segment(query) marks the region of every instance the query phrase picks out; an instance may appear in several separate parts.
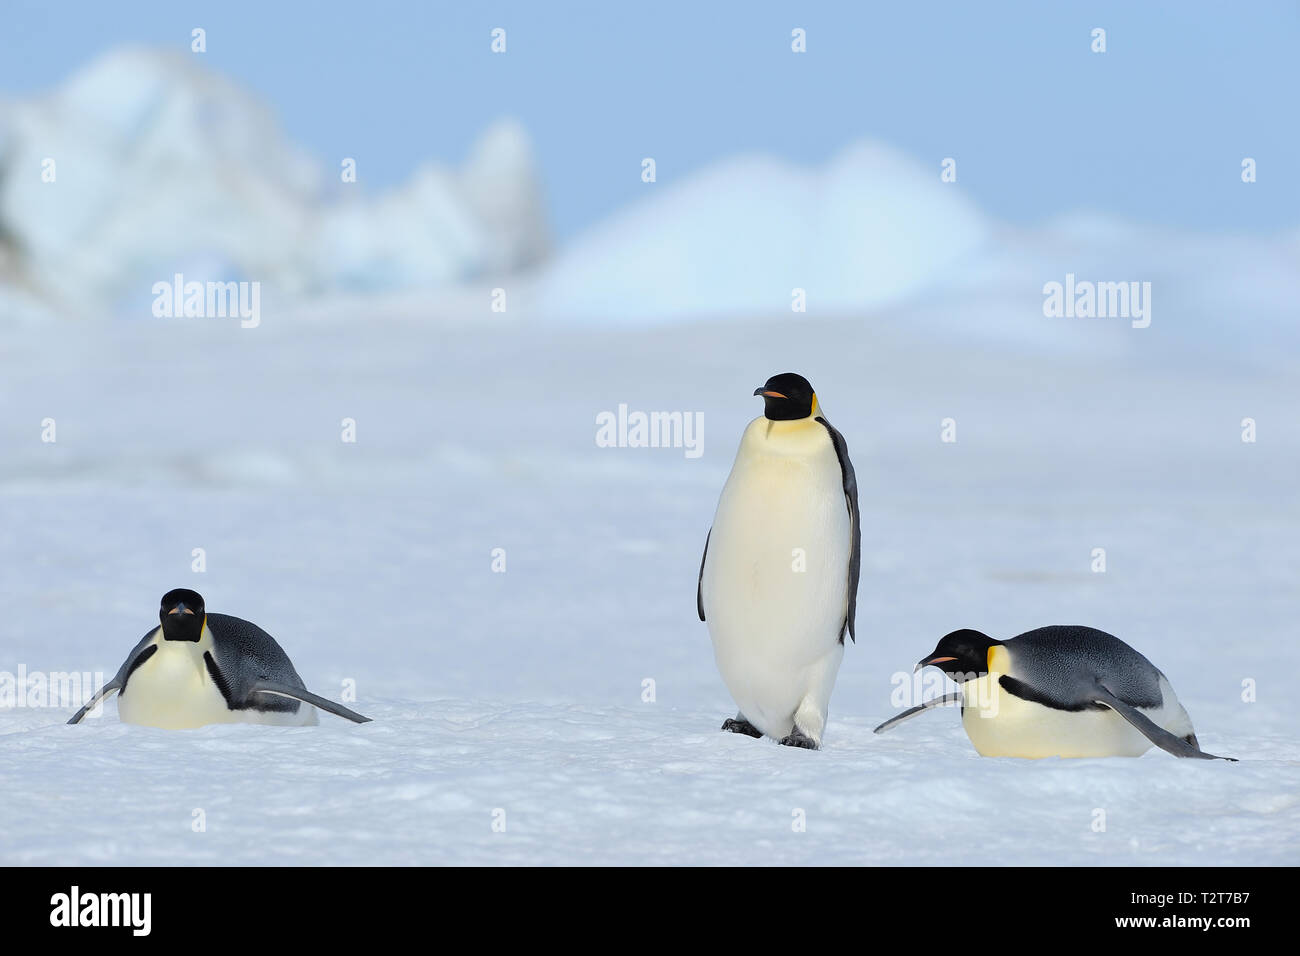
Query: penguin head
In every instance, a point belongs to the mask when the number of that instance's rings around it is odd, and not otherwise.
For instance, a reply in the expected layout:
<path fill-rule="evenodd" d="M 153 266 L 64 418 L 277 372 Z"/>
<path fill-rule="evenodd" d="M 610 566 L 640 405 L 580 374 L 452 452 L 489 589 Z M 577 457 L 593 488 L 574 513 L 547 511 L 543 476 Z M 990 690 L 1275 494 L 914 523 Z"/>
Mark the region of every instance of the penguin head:
<path fill-rule="evenodd" d="M 166 593 L 161 600 L 160 617 L 164 640 L 199 642 L 205 619 L 205 609 L 203 597 L 193 590 L 185 589 L 175 589 Z"/>
<path fill-rule="evenodd" d="M 808 418 L 817 413 L 818 403 L 813 388 L 806 378 L 796 373 L 787 372 L 772 376 L 765 384 L 754 390 L 754 396 L 763 396 L 765 403 L 764 414 L 767 419 L 775 421 L 788 421 Z"/>
<path fill-rule="evenodd" d="M 988 674 L 988 650 L 998 642 L 981 632 L 971 629 L 960 629 L 945 635 L 938 643 L 935 649 L 916 665 L 916 670 L 932 665 L 940 668 L 945 674 L 959 684 Z"/>

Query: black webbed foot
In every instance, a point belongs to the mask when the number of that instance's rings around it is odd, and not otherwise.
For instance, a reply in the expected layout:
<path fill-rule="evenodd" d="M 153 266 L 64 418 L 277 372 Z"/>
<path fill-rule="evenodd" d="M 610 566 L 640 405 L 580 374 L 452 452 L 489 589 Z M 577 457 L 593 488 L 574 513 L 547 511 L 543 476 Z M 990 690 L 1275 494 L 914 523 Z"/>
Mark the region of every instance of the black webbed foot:
<path fill-rule="evenodd" d="M 791 734 L 783 738 L 779 742 L 780 745 L 815 750 L 819 749 L 816 741 L 806 735 L 796 726 Z"/>
<path fill-rule="evenodd" d="M 761 738 L 764 734 L 742 717 L 726 719 L 721 728 L 724 731 L 742 734 L 755 738 Z"/>

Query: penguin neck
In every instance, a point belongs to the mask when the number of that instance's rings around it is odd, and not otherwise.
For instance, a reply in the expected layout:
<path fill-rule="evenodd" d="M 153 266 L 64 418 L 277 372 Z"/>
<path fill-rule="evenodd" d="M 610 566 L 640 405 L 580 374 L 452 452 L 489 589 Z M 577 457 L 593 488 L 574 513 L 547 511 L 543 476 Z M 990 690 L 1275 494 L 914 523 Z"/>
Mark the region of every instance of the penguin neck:
<path fill-rule="evenodd" d="M 188 656 L 197 661 L 203 667 L 202 661 L 204 654 L 212 650 L 213 646 L 212 636 L 205 619 L 197 641 L 167 639 L 161 627 L 158 629 L 156 642 L 159 648 L 159 652 L 174 657 Z"/>
<path fill-rule="evenodd" d="M 819 443 L 829 443 L 829 433 L 813 414 L 805 418 L 789 420 L 773 420 L 761 415 L 750 423 L 742 439 L 741 451 L 753 454 L 806 454 L 814 450 Z"/>
<path fill-rule="evenodd" d="M 980 677 L 963 682 L 960 689 L 963 696 L 963 707 L 980 711 L 982 717 L 992 717 L 997 715 L 1002 694 L 999 678 L 1009 670 L 1010 662 L 1006 647 L 1002 645 L 992 645 L 987 652 L 987 673 Z"/>

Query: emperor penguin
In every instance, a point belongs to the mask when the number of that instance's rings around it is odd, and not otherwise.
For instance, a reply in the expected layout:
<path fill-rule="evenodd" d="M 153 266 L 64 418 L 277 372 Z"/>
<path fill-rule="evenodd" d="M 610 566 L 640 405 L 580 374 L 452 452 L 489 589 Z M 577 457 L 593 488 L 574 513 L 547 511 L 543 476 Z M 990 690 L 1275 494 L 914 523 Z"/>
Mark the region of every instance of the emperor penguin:
<path fill-rule="evenodd" d="M 707 537 L 697 585 L 697 615 L 707 623 L 719 671 L 739 710 L 721 729 L 758 738 L 765 735 L 786 745 L 816 750 L 822 742 L 831 694 L 843 655 L 845 633 L 855 640 L 855 610 L 860 567 L 860 529 L 856 478 L 844 438 L 829 422 L 809 381 L 799 374 L 785 373 L 774 376 L 752 393 L 764 399 L 764 414 L 747 425 Z"/>
<path fill-rule="evenodd" d="M 1039 628 L 1000 642 L 973 628 L 950 632 L 915 667 L 935 666 L 961 685 L 961 692 L 936 698 L 893 717 L 875 729 L 878 734 L 931 707 L 960 702 L 964 729 L 980 755 L 1032 758 L 1067 757 L 1141 756 L 1154 744 L 1177 757 L 1228 760 L 1201 750 L 1190 719 L 1165 675 L 1140 653 L 1115 636 L 1092 627 L 1056 625 Z"/>
<path fill-rule="evenodd" d="M 188 729 L 216 723 L 243 722 L 284 725 L 316 725 L 318 708 L 361 724 L 370 719 L 308 691 L 285 652 L 270 634 L 248 621 L 224 614 L 206 613 L 203 597 L 190 589 L 175 589 L 163 595 L 159 612 L 160 626 L 147 632 L 114 676 L 68 722 L 78 724 L 88 712 L 116 691 L 119 697 L 118 712 L 122 722 L 172 729 Z"/>

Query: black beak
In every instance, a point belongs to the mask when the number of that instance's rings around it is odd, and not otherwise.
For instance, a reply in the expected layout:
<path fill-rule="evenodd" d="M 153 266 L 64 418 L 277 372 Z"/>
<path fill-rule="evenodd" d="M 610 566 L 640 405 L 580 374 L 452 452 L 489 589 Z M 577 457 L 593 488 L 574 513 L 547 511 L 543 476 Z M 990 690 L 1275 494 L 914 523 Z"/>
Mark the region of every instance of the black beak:
<path fill-rule="evenodd" d="M 753 393 L 754 396 L 763 396 L 766 398 L 777 398 L 784 399 L 788 397 L 781 393 L 772 390 L 768 390 L 765 386 L 759 386 Z"/>
<path fill-rule="evenodd" d="M 948 656 L 939 656 L 937 657 L 927 657 L 918 662 L 914 669 L 914 673 L 919 671 L 926 666 L 932 665 L 955 660 L 956 658 Z"/>
<path fill-rule="evenodd" d="M 183 602 L 181 602 L 168 612 L 169 615 L 180 615 L 189 610 Z"/>

